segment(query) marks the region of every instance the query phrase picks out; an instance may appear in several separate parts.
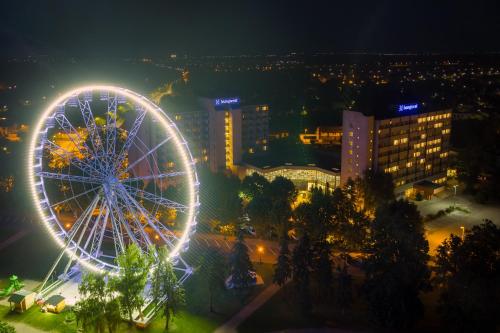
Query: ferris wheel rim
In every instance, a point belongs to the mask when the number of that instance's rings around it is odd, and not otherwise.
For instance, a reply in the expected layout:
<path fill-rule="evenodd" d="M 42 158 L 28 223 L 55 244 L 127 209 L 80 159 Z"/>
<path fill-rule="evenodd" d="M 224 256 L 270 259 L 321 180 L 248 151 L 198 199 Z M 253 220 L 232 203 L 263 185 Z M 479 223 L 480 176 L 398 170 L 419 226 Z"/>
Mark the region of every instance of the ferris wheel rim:
<path fill-rule="evenodd" d="M 40 134 L 44 127 L 46 119 L 53 114 L 58 106 L 67 102 L 70 97 L 86 92 L 103 91 L 123 96 L 130 100 L 135 104 L 141 106 L 146 112 L 150 112 L 168 133 L 175 147 L 181 158 L 182 166 L 186 176 L 189 202 L 187 206 L 187 217 L 184 229 L 174 248 L 169 252 L 169 258 L 178 258 L 184 247 L 189 241 L 189 237 L 196 224 L 197 209 L 199 204 L 198 197 L 198 180 L 194 161 L 186 141 L 172 120 L 161 108 L 145 97 L 131 90 L 117 86 L 97 84 L 98 85 L 86 85 L 71 89 L 58 97 L 41 113 L 32 133 L 28 154 L 28 177 L 32 198 L 39 216 L 52 238 L 60 248 L 63 248 L 67 255 L 74 256 L 76 260 L 86 268 L 93 271 L 102 272 L 106 266 L 110 270 L 118 267 L 101 260 L 87 253 L 93 262 L 82 260 L 76 256 L 77 249 L 70 250 L 61 238 L 57 236 L 49 221 L 56 216 L 51 209 L 51 216 L 47 214 L 42 206 L 36 184 L 36 177 L 42 177 L 37 175 L 35 170 L 37 157 L 35 155 L 35 150 L 40 140 Z M 81 254 L 86 254 L 81 248 Z M 61 226 L 60 221 L 56 222 Z M 42 187 L 44 186 L 42 179 Z"/>

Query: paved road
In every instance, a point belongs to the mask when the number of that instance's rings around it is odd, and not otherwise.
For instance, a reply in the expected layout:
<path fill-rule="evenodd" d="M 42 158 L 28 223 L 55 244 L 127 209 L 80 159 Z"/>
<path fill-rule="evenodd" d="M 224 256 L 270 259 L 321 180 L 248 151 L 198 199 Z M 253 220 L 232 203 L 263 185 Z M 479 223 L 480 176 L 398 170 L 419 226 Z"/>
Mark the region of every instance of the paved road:
<path fill-rule="evenodd" d="M 274 295 L 279 291 L 281 287 L 274 284 L 272 284 L 265 289 L 248 304 L 244 307 L 227 322 L 215 330 L 214 333 L 237 333 L 237 327 L 245 320 L 249 317 L 259 308 L 264 304 Z"/>
<path fill-rule="evenodd" d="M 245 238 L 245 242 L 249 250 L 250 259 L 255 262 L 261 261 L 264 263 L 275 263 L 279 252 L 279 247 L 278 242 L 258 239 L 249 237 Z M 192 242 L 201 247 L 215 247 L 226 253 L 230 252 L 237 238 L 233 236 L 226 237 L 219 235 L 204 233 L 196 233 L 193 237 Z"/>

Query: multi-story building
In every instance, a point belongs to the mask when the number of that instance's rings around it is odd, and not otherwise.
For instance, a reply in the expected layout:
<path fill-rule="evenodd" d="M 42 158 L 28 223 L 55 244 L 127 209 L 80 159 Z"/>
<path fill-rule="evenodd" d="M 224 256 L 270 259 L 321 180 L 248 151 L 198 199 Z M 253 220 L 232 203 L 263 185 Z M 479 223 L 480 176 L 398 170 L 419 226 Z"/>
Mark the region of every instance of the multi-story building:
<path fill-rule="evenodd" d="M 343 132 L 341 166 L 341 181 L 343 185 L 350 178 L 362 177 L 364 170 L 375 170 L 391 174 L 398 193 L 402 193 L 411 187 L 413 183 L 423 180 L 427 180 L 436 183 L 441 183 L 445 181 L 450 143 L 451 119 L 451 109 L 432 109 L 423 104 L 415 103 L 390 106 L 388 109 L 374 112 L 343 111 Z"/>
<path fill-rule="evenodd" d="M 171 117 L 185 137 L 189 144 L 190 149 L 196 161 L 207 165 L 212 171 L 227 170 L 235 171 L 235 166 L 241 163 L 242 153 L 248 151 L 266 150 L 268 137 L 268 105 L 240 106 L 240 99 L 236 97 L 230 98 L 191 98 L 176 102 L 171 100 L 167 104 L 167 109 Z"/>
<path fill-rule="evenodd" d="M 250 105 L 241 107 L 242 117 L 242 144 L 243 152 L 251 154 L 261 151 L 265 151 L 268 149 L 269 129 L 269 105 Z"/>
<path fill-rule="evenodd" d="M 298 190 L 305 190 L 309 191 L 313 188 L 319 188 L 324 189 L 328 188 L 332 190 L 340 186 L 340 173 L 338 171 L 329 170 L 315 166 L 306 166 L 284 165 L 273 167 L 265 167 L 261 168 L 250 165 L 245 166 L 245 172 L 244 176 L 249 176 L 255 173 L 257 173 L 263 176 L 269 181 L 273 181 L 276 177 L 281 176 L 289 179 L 294 183 Z"/>

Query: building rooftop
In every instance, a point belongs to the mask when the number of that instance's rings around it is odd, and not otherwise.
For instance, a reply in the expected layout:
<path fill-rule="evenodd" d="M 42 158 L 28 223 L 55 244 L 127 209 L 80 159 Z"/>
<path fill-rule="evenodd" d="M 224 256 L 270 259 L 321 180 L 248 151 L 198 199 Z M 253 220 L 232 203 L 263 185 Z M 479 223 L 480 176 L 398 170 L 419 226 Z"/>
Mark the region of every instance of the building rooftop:
<path fill-rule="evenodd" d="M 418 114 L 441 110 L 449 108 L 445 103 L 437 100 L 424 99 L 420 96 L 426 96 L 427 94 L 423 92 L 419 92 L 416 88 L 399 88 L 391 87 L 375 88 L 373 87 L 368 89 L 362 94 L 358 103 L 354 106 L 353 111 L 357 111 L 362 113 L 367 116 L 373 116 L 378 120 Z"/>
<path fill-rule="evenodd" d="M 53 295 L 46 300 L 45 303 L 49 305 L 55 306 L 59 304 L 61 302 L 65 300 L 65 298 L 61 295 L 56 295 L 58 294 L 54 295 Z"/>
<path fill-rule="evenodd" d="M 23 290 L 19 290 L 10 295 L 8 302 L 15 303 L 20 303 L 25 297 L 30 295 L 34 293 L 31 291 Z"/>
<path fill-rule="evenodd" d="M 322 149 L 318 147 L 310 146 L 299 144 L 291 145 L 275 147 L 271 146 L 269 150 L 265 153 L 243 156 L 243 162 L 260 168 L 269 168 L 281 166 L 314 166 L 331 171 L 340 171 L 341 146 L 329 147 L 326 149 Z"/>

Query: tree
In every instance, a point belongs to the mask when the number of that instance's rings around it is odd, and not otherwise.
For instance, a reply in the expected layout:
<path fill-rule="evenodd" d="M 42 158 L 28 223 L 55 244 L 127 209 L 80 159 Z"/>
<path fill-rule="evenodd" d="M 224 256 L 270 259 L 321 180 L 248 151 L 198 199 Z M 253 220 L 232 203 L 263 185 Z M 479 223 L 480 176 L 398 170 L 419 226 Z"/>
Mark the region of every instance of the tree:
<path fill-rule="evenodd" d="M 105 307 L 105 316 L 108 329 L 108 333 L 114 333 L 122 319 L 121 317 L 120 306 L 119 302 L 117 298 L 113 298 L 107 301 Z"/>
<path fill-rule="evenodd" d="M 372 226 L 372 235 L 371 244 L 368 249 L 369 254 L 364 265 L 366 276 L 364 287 L 364 294 L 368 303 L 373 319 L 381 326 L 401 329 L 411 327 L 423 314 L 423 306 L 419 296 L 420 292 L 430 290 L 430 272 L 427 265 L 429 258 L 429 246 L 424 234 L 422 219 L 415 205 L 405 200 L 399 200 L 383 205 L 377 209 L 375 220 Z"/>
<path fill-rule="evenodd" d="M 378 207 L 395 200 L 393 179 L 391 175 L 380 171 L 366 170 L 364 173 L 363 178 L 356 180 L 361 194 L 363 204 L 363 208 L 368 211 L 374 212 Z"/>
<path fill-rule="evenodd" d="M 313 253 L 312 268 L 315 274 L 315 279 L 317 283 L 318 289 L 318 293 L 319 299 L 326 300 L 330 300 L 332 293 L 332 284 L 333 280 L 332 267 L 332 262 L 330 257 L 331 249 L 329 244 L 325 241 L 321 241 L 315 243 L 313 247 Z"/>
<path fill-rule="evenodd" d="M 342 252 L 343 257 L 347 257 L 347 251 L 360 250 L 365 244 L 369 221 L 363 210 L 358 210 L 355 203 L 355 194 L 352 188 L 346 187 L 345 189 L 337 188 L 333 192 L 332 196 L 333 208 L 332 210 L 334 231 L 336 231 L 335 244 L 338 249 Z"/>
<path fill-rule="evenodd" d="M 351 306 L 352 300 L 352 276 L 348 273 L 346 264 L 342 266 L 342 269 L 339 265 L 337 268 L 337 273 L 335 279 L 335 303 L 341 310 L 342 315 L 344 315 L 346 310 Z"/>
<path fill-rule="evenodd" d="M 178 279 L 174 272 L 172 264 L 168 256 L 167 248 L 163 247 L 159 249 L 158 254 L 157 265 L 152 277 L 151 295 L 156 302 L 162 302 L 162 306 L 163 314 L 166 319 L 165 330 L 169 330 L 169 325 L 180 309 L 185 303 L 185 294 L 184 290 L 178 281 Z"/>
<path fill-rule="evenodd" d="M 106 283 L 103 275 L 89 273 L 84 275 L 78 288 L 80 296 L 80 300 L 77 302 L 75 314 L 78 318 L 78 322 L 81 322 L 84 330 L 89 330 L 90 326 L 97 332 L 103 332 L 106 324 L 105 310 L 106 302 Z"/>
<path fill-rule="evenodd" d="M 230 267 L 231 281 L 234 288 L 238 289 L 247 288 L 254 282 L 254 278 L 249 273 L 254 271 L 253 266 L 250 260 L 248 252 L 248 248 L 244 241 L 244 234 L 241 229 L 238 233 L 237 240 L 234 245 L 232 251 L 230 258 Z"/>
<path fill-rule="evenodd" d="M 275 178 L 272 182 L 269 182 L 262 176 L 255 173 L 245 178 L 242 183 L 242 192 L 247 201 L 246 209 L 258 232 L 270 238 L 274 234 L 280 234 L 280 227 L 284 229 L 291 215 L 291 205 L 296 198 L 297 192 L 293 183 L 289 179 L 279 176 Z"/>
<path fill-rule="evenodd" d="M 112 279 L 112 289 L 119 293 L 118 299 L 121 305 L 125 310 L 129 318 L 130 324 L 133 322 L 133 312 L 136 310 L 140 312 L 142 307 L 144 304 L 143 292 L 146 285 L 150 265 L 152 261 L 149 255 L 143 253 L 139 247 L 134 242 L 126 248 L 125 252 L 120 254 L 115 260 L 120 268 L 118 275 Z"/>
<path fill-rule="evenodd" d="M 206 281 L 206 287 L 208 291 L 209 297 L 209 308 L 210 312 L 214 312 L 214 296 L 225 288 L 225 284 L 226 270 L 224 269 L 226 266 L 226 261 L 224 257 L 220 251 L 216 248 L 208 248 L 205 252 L 202 259 L 200 270 L 200 274 L 204 277 L 204 281 Z"/>
<path fill-rule="evenodd" d="M 277 262 L 275 265 L 275 268 L 273 278 L 273 283 L 274 283 L 282 287 L 291 276 L 291 262 L 290 253 L 288 245 L 289 241 L 286 231 L 284 234 L 281 239 L 280 246 L 280 250 Z"/>
<path fill-rule="evenodd" d="M 304 314 L 307 315 L 310 313 L 311 309 L 310 284 L 310 265 L 311 251 L 309 237 L 306 232 L 300 239 L 296 247 L 294 248 L 292 256 L 292 279 L 295 291 L 296 291 L 299 303 Z"/>
<path fill-rule="evenodd" d="M 333 216 L 334 212 L 333 201 L 331 195 L 319 189 L 312 189 L 311 198 L 310 202 L 300 204 L 295 210 L 295 217 L 299 228 L 304 234 L 307 233 L 309 237 L 315 241 L 322 241 L 326 239 L 326 237 L 334 231 L 335 227 L 333 223 Z"/>
<path fill-rule="evenodd" d="M 222 172 L 214 173 L 210 171 L 207 167 L 199 167 L 199 173 L 200 181 L 203 185 L 200 189 L 200 202 L 202 203 L 200 207 L 200 221 L 218 220 L 225 224 L 234 223 L 241 214 L 241 210 L 242 200 L 239 195 L 241 185 L 238 177 L 232 175 L 228 176 Z"/>
<path fill-rule="evenodd" d="M 5 322 L 1 321 L 0 322 L 0 333 L 15 333 L 16 331 L 14 327 Z"/>
<path fill-rule="evenodd" d="M 474 227 L 466 233 L 464 239 L 452 234 L 438 247 L 437 252 L 434 283 L 441 291 L 438 311 L 441 315 L 448 329 L 454 332 L 495 332 L 500 322 L 500 312 L 498 306 L 500 300 L 500 228 L 486 219 L 483 224 Z"/>

